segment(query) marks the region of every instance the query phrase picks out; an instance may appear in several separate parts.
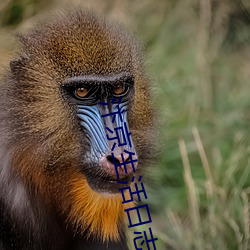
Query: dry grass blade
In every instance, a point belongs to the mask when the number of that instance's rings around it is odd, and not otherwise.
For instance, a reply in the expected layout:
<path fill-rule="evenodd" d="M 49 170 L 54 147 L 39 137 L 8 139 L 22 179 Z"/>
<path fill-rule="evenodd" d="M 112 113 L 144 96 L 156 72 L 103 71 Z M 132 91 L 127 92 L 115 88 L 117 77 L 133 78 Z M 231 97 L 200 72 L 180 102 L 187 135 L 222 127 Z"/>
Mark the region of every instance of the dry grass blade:
<path fill-rule="evenodd" d="M 247 193 L 244 191 L 242 191 L 241 195 L 243 203 L 243 220 L 244 232 L 244 236 L 243 249 L 246 250 L 248 249 L 250 236 L 250 229 L 249 231 L 250 225 L 249 208 L 249 203 Z"/>
<path fill-rule="evenodd" d="M 192 131 L 195 141 L 196 146 L 205 172 L 207 180 L 208 180 L 210 188 L 206 190 L 208 190 L 212 192 L 211 195 L 213 194 L 214 188 L 214 182 L 212 174 L 207 157 L 201 140 L 197 127 L 193 127 Z"/>
<path fill-rule="evenodd" d="M 196 243 L 198 247 L 198 249 L 202 249 L 202 241 L 201 226 L 201 222 L 199 208 L 199 202 L 196 194 L 194 180 L 193 180 L 187 151 L 185 142 L 183 139 L 179 140 L 179 146 L 182 160 L 184 169 L 184 179 L 187 186 L 188 193 L 189 207 L 190 215 L 193 227 L 194 233 L 197 237 L 197 241 Z"/>

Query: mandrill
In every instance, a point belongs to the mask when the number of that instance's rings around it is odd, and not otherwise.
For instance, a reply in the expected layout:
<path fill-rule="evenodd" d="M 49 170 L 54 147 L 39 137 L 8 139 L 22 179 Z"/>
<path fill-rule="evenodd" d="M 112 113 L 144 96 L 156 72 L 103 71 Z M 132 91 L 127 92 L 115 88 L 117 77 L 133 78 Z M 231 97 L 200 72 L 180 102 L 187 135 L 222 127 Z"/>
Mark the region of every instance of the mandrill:
<path fill-rule="evenodd" d="M 87 249 L 100 250 L 109 249 L 116 250 L 127 249 L 125 232 L 127 218 L 124 209 L 136 206 L 132 202 L 122 204 L 123 199 L 119 189 L 131 185 L 132 176 L 138 177 L 150 159 L 151 151 L 151 135 L 153 126 L 152 109 L 150 105 L 150 96 L 149 81 L 144 71 L 142 56 L 137 42 L 124 28 L 86 10 L 77 10 L 60 15 L 47 23 L 41 24 L 28 34 L 18 36 L 21 44 L 20 52 L 10 63 L 10 68 L 6 73 L 0 84 L 0 208 L 0 250 L 46 250 Z M 130 143 L 121 143 L 112 134 L 115 128 L 123 126 L 132 133 Z M 118 115 L 107 115 L 116 112 L 119 106 L 122 111 L 123 125 Z M 115 169 L 115 164 L 126 162 L 127 166 L 121 165 Z M 117 181 L 126 182 L 128 184 L 118 184 Z M 132 164 L 132 158 L 139 161 Z"/>

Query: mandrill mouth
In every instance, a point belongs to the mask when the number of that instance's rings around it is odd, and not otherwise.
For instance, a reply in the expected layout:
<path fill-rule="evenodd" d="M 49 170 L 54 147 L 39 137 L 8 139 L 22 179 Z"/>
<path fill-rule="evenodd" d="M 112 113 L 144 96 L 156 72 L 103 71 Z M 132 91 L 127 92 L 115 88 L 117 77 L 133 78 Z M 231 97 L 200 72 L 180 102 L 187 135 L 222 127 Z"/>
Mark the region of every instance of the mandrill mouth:
<path fill-rule="evenodd" d="M 132 178 L 136 171 L 137 167 L 138 160 L 133 160 L 128 153 L 124 152 L 122 155 L 106 154 L 99 158 L 99 162 L 93 162 L 89 164 L 88 163 L 82 168 L 82 172 L 86 178 L 89 186 L 93 191 L 103 194 L 103 193 L 107 194 L 118 194 L 120 193 L 119 189 L 130 186 Z M 136 153 L 132 154 L 137 158 Z"/>
<path fill-rule="evenodd" d="M 118 189 L 125 186 L 129 186 L 131 184 L 131 180 L 133 175 L 131 174 L 128 175 L 124 175 L 123 177 L 117 178 L 107 177 L 103 178 L 103 181 L 106 181 L 114 185 L 116 185 L 117 183 Z"/>
<path fill-rule="evenodd" d="M 103 194 L 118 194 L 120 193 L 119 189 L 122 188 L 130 186 L 133 175 L 133 172 L 131 173 L 120 175 L 118 179 L 116 175 L 112 175 L 108 173 L 99 166 L 99 164 L 91 164 L 91 167 L 86 168 L 86 167 L 82 168 L 82 172 L 86 178 L 88 184 L 93 191 Z"/>

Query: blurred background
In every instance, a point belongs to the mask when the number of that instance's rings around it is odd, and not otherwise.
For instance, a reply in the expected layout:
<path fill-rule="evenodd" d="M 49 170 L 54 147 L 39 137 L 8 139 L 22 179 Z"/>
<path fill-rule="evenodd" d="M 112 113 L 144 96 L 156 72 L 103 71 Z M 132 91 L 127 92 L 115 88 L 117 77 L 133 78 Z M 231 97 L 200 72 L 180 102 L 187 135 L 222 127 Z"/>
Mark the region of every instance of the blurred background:
<path fill-rule="evenodd" d="M 0 73 L 2 74 L 8 65 L 8 61 L 15 53 L 17 46 L 14 34 L 20 32 L 26 32 L 35 24 L 61 9 L 69 8 L 75 3 L 102 13 L 112 19 L 123 23 L 132 30 L 144 46 L 147 69 L 152 80 L 152 95 L 160 125 L 159 154 L 148 174 L 149 178 L 146 188 L 148 199 L 143 202 L 149 204 L 153 222 L 148 225 L 137 227 L 136 231 L 152 229 L 155 237 L 159 239 L 156 243 L 158 250 L 170 249 L 191 250 L 220 249 L 235 249 L 246 250 L 250 248 L 250 110 L 250 0 L 105 0 L 51 0 L 0 0 Z M 130 241 L 130 248 L 134 250 L 133 241 L 133 229 L 127 231 Z"/>

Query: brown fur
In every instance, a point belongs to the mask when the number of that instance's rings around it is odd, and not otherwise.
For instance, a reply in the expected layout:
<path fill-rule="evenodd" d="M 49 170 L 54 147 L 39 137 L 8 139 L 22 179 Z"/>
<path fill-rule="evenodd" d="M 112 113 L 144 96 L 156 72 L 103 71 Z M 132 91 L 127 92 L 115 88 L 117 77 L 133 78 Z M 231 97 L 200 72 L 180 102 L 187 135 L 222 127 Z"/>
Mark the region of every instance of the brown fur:
<path fill-rule="evenodd" d="M 144 162 L 140 157 L 149 153 L 150 149 L 149 129 L 152 125 L 152 112 L 149 105 L 149 92 L 140 54 L 137 43 L 127 31 L 119 25 L 115 25 L 87 11 L 78 11 L 70 14 L 61 15 L 56 19 L 38 27 L 26 36 L 21 36 L 22 50 L 16 59 L 11 62 L 11 70 L 7 75 L 1 91 L 2 95 L 0 103 L 3 108 L 0 114 L 1 160 L 6 161 L 11 173 L 23 182 L 28 190 L 32 189 L 41 196 L 46 206 L 60 214 L 66 216 L 67 223 L 80 229 L 105 240 L 118 239 L 118 224 L 122 221 L 125 214 L 123 210 L 133 205 L 123 205 L 121 196 L 107 197 L 92 191 L 83 175 L 79 170 L 78 163 L 83 151 L 80 139 L 80 131 L 77 118 L 74 112 L 64 99 L 60 90 L 60 86 L 67 77 L 82 75 L 111 75 L 129 71 L 135 78 L 135 96 L 132 110 L 128 117 L 133 138 L 139 157 L 139 164 L 144 168 Z"/>

